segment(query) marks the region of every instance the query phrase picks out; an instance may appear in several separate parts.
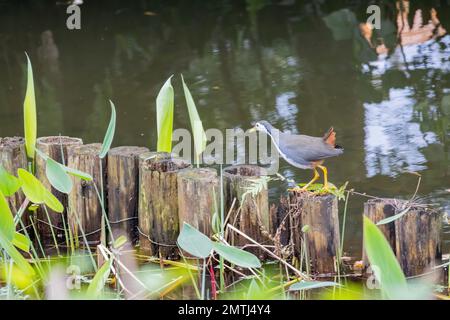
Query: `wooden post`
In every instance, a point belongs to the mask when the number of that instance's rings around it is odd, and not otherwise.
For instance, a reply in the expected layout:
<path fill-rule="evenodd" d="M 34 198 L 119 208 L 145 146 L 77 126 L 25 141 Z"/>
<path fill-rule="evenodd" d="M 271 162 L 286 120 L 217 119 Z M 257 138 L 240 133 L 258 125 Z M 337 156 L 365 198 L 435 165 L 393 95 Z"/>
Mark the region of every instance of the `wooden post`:
<path fill-rule="evenodd" d="M 270 213 L 272 224 L 271 234 L 275 235 L 273 236 L 277 252 L 278 255 L 282 254 L 282 250 L 289 245 L 290 237 L 290 230 L 289 207 L 289 200 L 287 196 L 282 195 L 278 204 L 272 204 L 270 208 Z"/>
<path fill-rule="evenodd" d="M 290 191 L 289 196 L 291 237 L 294 247 L 294 255 L 299 259 L 303 248 L 307 248 L 305 258 L 307 255 L 311 268 L 311 272 L 321 274 L 331 274 L 336 272 L 335 265 L 338 257 L 340 236 L 339 228 L 338 207 L 338 202 L 336 197 L 330 194 L 322 195 L 317 195 L 307 192 L 300 192 Z"/>
<path fill-rule="evenodd" d="M 179 232 L 178 201 L 178 190 L 177 175 L 179 170 L 189 167 L 190 164 L 181 159 L 166 153 L 147 152 L 139 155 L 139 208 L 138 212 L 140 249 L 143 254 L 165 258 L 175 259 L 178 255 L 178 251 L 176 246 L 176 242 Z"/>
<path fill-rule="evenodd" d="M 93 181 L 85 181 L 72 176 L 73 184 L 73 189 L 69 196 L 69 203 L 68 220 L 71 228 L 75 243 L 81 242 L 85 245 L 82 232 L 84 232 L 88 242 L 88 247 L 93 247 L 99 244 L 101 239 L 102 221 L 102 214 L 101 201 L 98 197 L 96 187 L 101 197 L 101 180 L 103 183 L 103 188 L 107 187 L 106 174 L 107 170 L 106 163 L 106 158 L 100 160 L 99 155 L 101 148 L 101 144 L 96 143 L 78 146 L 73 146 L 68 149 L 68 166 L 89 174 L 93 177 Z M 101 176 L 100 161 L 102 166 L 102 174 Z"/>
<path fill-rule="evenodd" d="M 109 210 L 108 214 L 114 239 L 122 235 L 126 236 L 131 243 L 137 243 L 138 234 L 137 229 L 138 198 L 139 190 L 139 155 L 145 152 L 149 152 L 147 148 L 130 146 L 111 148 L 108 154 L 108 166 L 107 170 L 108 174 L 108 206 Z"/>
<path fill-rule="evenodd" d="M 435 211 L 424 206 L 416 204 L 412 204 L 404 200 L 388 199 L 378 199 L 366 201 L 364 214 L 371 219 L 375 223 L 383 219 L 407 210 L 403 216 L 393 222 L 379 226 L 385 235 L 391 245 L 406 276 L 414 276 L 422 274 L 428 271 L 441 259 L 442 255 L 440 238 L 441 226 L 441 216 Z M 378 209 L 376 215 L 372 214 L 374 205 L 383 210 Z"/>
<path fill-rule="evenodd" d="M 216 170 L 203 168 L 187 168 L 178 172 L 178 194 L 179 216 L 180 229 L 185 221 L 208 236 L 212 235 L 211 222 L 213 212 L 219 212 L 220 205 L 219 190 L 219 181 Z"/>
<path fill-rule="evenodd" d="M 24 139 L 21 137 L 6 137 L 4 138 L 0 138 L 0 163 L 8 173 L 17 177 L 17 169 L 22 168 L 27 169 L 27 159 Z M 12 212 L 16 212 L 25 200 L 25 196 L 21 190 L 18 190 L 14 195 L 7 198 L 9 204 L 11 208 Z M 22 220 L 27 227 L 29 221 L 26 211 L 22 216 Z"/>
<path fill-rule="evenodd" d="M 67 212 L 65 208 L 64 213 L 57 213 L 47 207 L 50 223 L 48 219 L 47 214 L 43 209 L 38 209 L 38 232 L 44 246 L 53 246 L 54 242 L 52 236 L 50 222 L 53 227 L 53 229 L 58 243 L 65 243 L 65 238 L 63 218 L 62 214 L 67 222 Z M 59 163 L 67 163 L 68 157 L 67 149 L 70 147 L 84 144 L 81 139 L 64 136 L 50 136 L 48 137 L 42 137 L 37 139 L 36 146 L 40 151 Z M 58 191 L 52 187 L 46 176 L 46 161 L 38 155 L 36 157 L 36 176 L 48 190 L 50 190 L 62 204 L 66 208 L 68 204 L 68 195 Z"/>
<path fill-rule="evenodd" d="M 263 245 L 273 244 L 270 237 L 271 226 L 268 199 L 268 191 L 265 180 L 260 178 L 266 175 L 265 169 L 254 165 L 238 165 L 228 167 L 223 170 L 225 209 L 225 216 L 232 208 L 228 222 L 259 243 Z M 245 238 L 234 234 L 230 234 L 230 240 L 234 245 L 243 246 L 250 244 Z M 259 255 L 262 259 L 265 256 L 262 250 L 252 248 L 252 252 Z M 259 189 L 257 193 L 253 194 L 248 191 L 251 189 Z M 234 200 L 235 202 L 234 207 L 231 208 Z"/>
<path fill-rule="evenodd" d="M 394 199 L 371 199 L 364 203 L 364 213 L 372 222 L 376 223 L 395 214 L 395 209 L 394 205 L 395 201 Z M 387 224 L 378 226 L 390 244 L 393 249 L 395 249 L 395 223 L 391 223 Z M 367 267 L 369 263 L 364 249 L 363 250 L 363 258 L 364 266 Z"/>

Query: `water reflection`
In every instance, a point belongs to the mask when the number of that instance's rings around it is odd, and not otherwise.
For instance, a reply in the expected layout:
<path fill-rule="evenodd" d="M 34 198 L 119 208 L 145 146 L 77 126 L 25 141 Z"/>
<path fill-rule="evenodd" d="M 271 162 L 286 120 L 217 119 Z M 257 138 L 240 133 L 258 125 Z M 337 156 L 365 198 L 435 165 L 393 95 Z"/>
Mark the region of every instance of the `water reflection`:
<path fill-rule="evenodd" d="M 368 178 L 379 174 L 386 175 L 394 175 L 402 171 L 420 171 L 426 169 L 426 158 L 420 150 L 429 144 L 438 142 L 436 136 L 433 132 L 422 132 L 420 128 L 420 124 L 414 121 L 414 108 L 415 101 L 411 98 L 412 94 L 412 88 L 406 88 L 402 89 L 391 89 L 389 92 L 389 99 L 379 103 L 364 103 L 365 115 L 365 161 Z"/>

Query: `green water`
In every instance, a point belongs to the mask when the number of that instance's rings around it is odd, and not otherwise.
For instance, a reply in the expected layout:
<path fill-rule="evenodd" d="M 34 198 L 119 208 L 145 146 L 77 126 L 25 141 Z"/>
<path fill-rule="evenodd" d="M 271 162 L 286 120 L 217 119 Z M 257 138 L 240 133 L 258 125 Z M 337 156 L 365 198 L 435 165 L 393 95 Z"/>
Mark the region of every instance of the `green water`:
<path fill-rule="evenodd" d="M 184 75 L 194 97 L 205 128 L 248 128 L 253 120 L 266 119 L 278 128 L 311 135 L 321 135 L 332 125 L 336 130 L 338 143 L 345 148 L 344 156 L 326 161 L 333 184 L 341 185 L 346 181 L 358 192 L 379 196 L 409 198 L 414 192 L 418 177 L 403 172 L 416 171 L 423 175 L 419 195 L 428 203 L 434 203 L 444 211 L 450 210 L 449 155 L 450 80 L 450 35 L 400 49 L 396 44 L 395 6 L 382 6 L 383 27 L 379 34 L 391 51 L 387 57 L 378 57 L 359 33 L 358 22 L 365 22 L 367 4 L 362 1 L 86 1 L 81 7 L 81 30 L 69 31 L 66 27 L 66 7 L 53 1 L 0 1 L 0 136 L 22 135 L 22 105 L 25 88 L 25 50 L 29 53 L 34 65 L 40 136 L 61 134 L 81 137 L 86 142 L 101 142 L 109 120 L 108 99 L 112 99 L 117 107 L 118 121 L 114 145 L 138 145 L 156 148 L 155 97 L 163 82 L 173 73 L 176 96 L 175 128 L 190 128 L 179 75 Z M 348 211 L 345 251 L 354 256 L 360 256 L 363 197 L 351 196 Z M 422 8 L 427 23 L 431 6 L 435 6 L 444 29 L 450 30 L 450 7 L 443 1 L 413 1 L 412 9 Z M 280 173 L 299 182 L 308 181 L 313 172 L 297 170 L 282 160 Z M 270 190 L 273 202 L 285 188 L 286 184 L 274 183 Z"/>

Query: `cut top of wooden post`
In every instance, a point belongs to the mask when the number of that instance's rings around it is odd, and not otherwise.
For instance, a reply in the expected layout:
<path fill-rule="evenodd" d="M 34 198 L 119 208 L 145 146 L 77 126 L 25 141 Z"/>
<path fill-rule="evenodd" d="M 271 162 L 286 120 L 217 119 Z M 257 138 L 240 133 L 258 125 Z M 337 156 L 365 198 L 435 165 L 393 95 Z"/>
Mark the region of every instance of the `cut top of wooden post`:
<path fill-rule="evenodd" d="M 67 163 L 67 147 L 79 145 L 82 145 L 83 143 L 82 139 L 73 137 L 65 136 L 50 136 L 46 137 L 41 137 L 37 139 L 36 144 L 37 148 L 45 154 L 46 154 L 56 161 L 62 163 L 62 160 Z M 37 159 L 41 158 L 38 155 Z M 62 149 L 63 153 L 60 153 Z"/>
<path fill-rule="evenodd" d="M 37 139 L 36 144 L 37 149 L 59 163 L 67 163 L 68 159 L 68 147 L 71 147 L 84 144 L 83 143 L 82 139 L 65 136 L 50 136 L 46 137 L 41 137 Z M 48 218 L 44 210 L 40 209 L 39 208 L 38 213 L 39 220 L 38 227 L 40 235 L 45 245 L 47 245 L 47 240 L 52 238 L 51 226 L 48 225 L 50 224 L 55 227 L 54 229 L 57 239 L 65 239 L 63 219 L 62 215 L 66 215 L 67 213 L 65 209 L 63 213 L 57 213 L 48 208 L 49 214 Z M 36 159 L 36 176 L 47 189 L 51 191 L 66 209 L 68 204 L 68 198 L 67 194 L 62 193 L 52 187 L 51 183 L 48 181 L 46 173 L 46 160 L 37 154 Z"/>
<path fill-rule="evenodd" d="M 163 173 L 177 172 L 179 170 L 189 167 L 190 163 L 187 162 L 183 159 L 169 153 L 163 152 L 147 152 L 139 155 L 140 167 L 141 169 L 147 171 L 157 171 Z"/>
<path fill-rule="evenodd" d="M 267 185 L 259 188 L 256 186 L 260 180 L 261 176 L 265 176 L 267 173 L 265 169 L 261 167 L 253 165 L 234 165 L 223 169 L 224 185 L 224 194 L 225 198 L 226 212 L 230 211 L 233 201 L 235 201 L 235 205 L 227 222 L 238 228 L 238 229 L 258 242 L 262 244 L 267 244 L 271 243 L 270 234 L 271 226 L 269 210 Z M 243 246 L 248 244 L 247 240 L 241 236 L 237 236 L 237 244 Z M 254 188 L 258 189 L 253 193 L 249 190 Z M 257 250 L 252 250 L 257 254 L 262 253 Z M 265 180 L 261 182 L 265 185 Z M 230 238 L 233 242 L 234 237 Z"/>
<path fill-rule="evenodd" d="M 176 241 L 179 231 L 178 200 L 178 193 L 177 174 L 179 170 L 190 167 L 190 164 L 182 159 L 168 153 L 151 152 L 147 152 L 139 155 L 139 178 L 140 182 L 139 191 L 139 208 L 138 212 L 140 240 L 140 248 L 142 253 L 167 258 L 176 258 L 178 254 L 176 245 Z"/>
<path fill-rule="evenodd" d="M 0 138 L 0 164 L 11 174 L 17 176 L 17 168 L 27 168 L 27 160 L 25 148 L 25 142 L 24 138 L 20 137 L 6 137 L 4 138 Z"/>

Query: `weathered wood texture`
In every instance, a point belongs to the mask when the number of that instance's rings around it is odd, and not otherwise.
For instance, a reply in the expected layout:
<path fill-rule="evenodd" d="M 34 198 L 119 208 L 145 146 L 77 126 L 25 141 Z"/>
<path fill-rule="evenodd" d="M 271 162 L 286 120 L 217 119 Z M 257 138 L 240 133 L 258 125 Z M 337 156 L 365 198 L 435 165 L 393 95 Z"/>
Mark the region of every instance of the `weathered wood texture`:
<path fill-rule="evenodd" d="M 107 170 L 108 174 L 107 181 L 108 179 L 108 213 L 114 240 L 123 235 L 133 244 L 137 243 L 138 238 L 137 225 L 138 202 L 139 188 L 139 155 L 145 152 L 149 152 L 147 148 L 130 146 L 111 148 L 108 154 L 108 166 Z"/>
<path fill-rule="evenodd" d="M 63 218 L 62 215 L 64 215 L 64 220 L 67 216 L 67 212 L 65 208 L 64 213 L 58 213 L 48 208 L 48 213 L 51 221 L 49 222 L 46 212 L 42 208 L 38 210 L 38 230 L 40 238 L 44 246 L 53 246 L 54 242 L 53 241 L 50 223 L 54 228 L 53 229 L 58 243 L 65 243 L 65 238 Z M 68 148 L 84 144 L 81 139 L 64 136 L 50 136 L 48 137 L 42 137 L 37 139 L 36 148 L 54 160 L 60 163 L 67 163 L 68 157 Z M 48 190 L 50 190 L 62 204 L 66 208 L 68 204 L 68 195 L 60 192 L 52 187 L 46 176 L 46 161 L 38 155 L 36 157 L 36 176 Z"/>
<path fill-rule="evenodd" d="M 307 255 L 310 261 L 311 272 L 321 274 L 328 274 L 337 272 L 335 266 L 339 252 L 339 241 L 340 237 L 338 213 L 338 202 L 336 197 L 330 194 L 324 195 L 316 195 L 305 192 L 300 192 L 290 191 L 289 196 L 291 237 L 294 247 L 294 255 L 299 258 L 303 247 L 302 242 L 306 240 Z M 301 231 L 306 226 L 307 232 Z"/>
<path fill-rule="evenodd" d="M 101 204 L 96 191 L 95 186 L 101 196 L 101 181 L 103 181 L 103 187 L 107 185 L 106 173 L 107 171 L 107 163 L 106 158 L 100 160 L 99 155 L 101 148 L 101 144 L 96 143 L 79 146 L 73 146 L 68 149 L 68 166 L 89 174 L 93 177 L 93 181 L 85 181 L 76 177 L 72 177 L 73 183 L 73 189 L 69 196 L 69 202 L 68 221 L 74 237 L 85 246 L 82 236 L 82 231 L 86 236 L 89 247 L 99 245 L 101 238 L 102 220 L 102 211 Z M 102 171 L 100 167 L 101 160 Z M 105 206 L 107 201 L 105 200 Z"/>
<path fill-rule="evenodd" d="M 281 195 L 280 199 L 278 204 L 272 204 L 270 208 L 270 215 L 272 223 L 271 228 L 271 232 L 274 236 L 275 241 L 277 246 L 286 246 L 289 244 L 290 236 L 290 230 L 289 207 L 289 201 L 288 197 Z"/>
<path fill-rule="evenodd" d="M 219 194 L 220 188 L 216 170 L 203 168 L 189 168 L 181 170 L 178 174 L 178 194 L 179 216 L 180 229 L 185 221 L 208 236 L 212 234 L 211 226 L 212 216 L 213 212 L 218 212 L 219 200 L 220 202 Z"/>
<path fill-rule="evenodd" d="M 225 211 L 226 216 L 230 212 L 228 222 L 259 243 L 265 245 L 273 245 L 270 237 L 271 223 L 270 218 L 267 186 L 262 187 L 256 195 L 249 192 L 249 188 L 255 189 L 256 184 L 264 183 L 260 177 L 266 175 L 265 169 L 257 166 L 249 165 L 238 165 L 228 167 L 223 170 L 224 189 Z M 235 245 L 242 246 L 249 245 L 249 242 L 244 237 L 231 233 L 229 241 Z M 261 256 L 264 256 L 263 251 L 252 248 L 251 251 Z M 236 203 L 232 206 L 234 200 Z"/>
<path fill-rule="evenodd" d="M 182 160 L 167 153 L 162 153 L 148 152 L 140 155 L 139 160 L 139 178 L 140 182 L 139 191 L 139 208 L 138 212 L 139 226 L 139 235 L 140 249 L 142 254 L 175 259 L 178 255 L 178 251 L 176 245 L 176 240 L 179 233 L 178 198 L 178 188 L 177 175 L 179 170 L 190 167 L 190 164 Z"/>
<path fill-rule="evenodd" d="M 370 218 L 375 223 L 383 219 L 407 210 L 406 214 L 393 222 L 379 226 L 382 230 L 391 245 L 406 276 L 414 276 L 422 274 L 428 271 L 440 261 L 442 254 L 440 237 L 441 227 L 441 217 L 439 213 L 426 207 L 409 203 L 405 200 L 387 199 L 378 199 L 374 200 L 369 200 L 365 205 L 365 209 L 364 214 Z M 375 206 L 385 209 L 377 210 L 377 215 L 373 215 L 370 209 Z"/>
<path fill-rule="evenodd" d="M 369 219 L 375 223 L 377 223 L 383 219 L 393 216 L 395 213 L 394 200 L 391 201 L 385 198 L 385 201 L 378 199 L 372 199 L 364 203 L 364 213 Z M 390 244 L 392 248 L 395 248 L 396 239 L 395 238 L 395 224 L 393 223 L 378 226 Z M 364 265 L 368 267 L 368 262 L 366 254 L 363 248 L 363 257 Z"/>
<path fill-rule="evenodd" d="M 27 159 L 24 139 L 21 137 L 7 137 L 3 138 L 0 138 L 0 163 L 4 168 L 7 172 L 17 177 L 17 169 L 22 168 L 27 169 Z M 7 199 L 12 211 L 17 213 L 17 211 L 25 199 L 24 193 L 20 190 L 12 196 Z M 23 222 L 27 221 L 25 213 Z"/>

